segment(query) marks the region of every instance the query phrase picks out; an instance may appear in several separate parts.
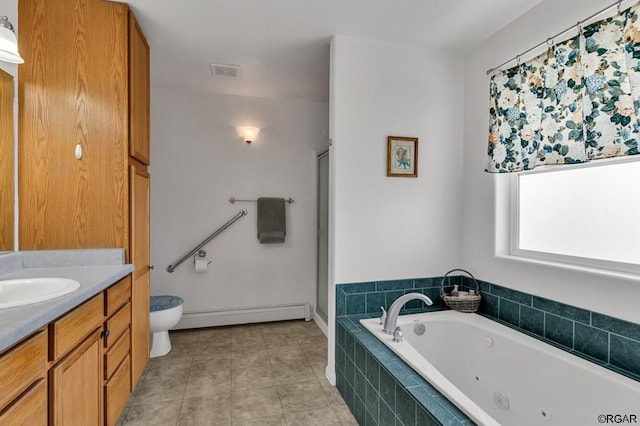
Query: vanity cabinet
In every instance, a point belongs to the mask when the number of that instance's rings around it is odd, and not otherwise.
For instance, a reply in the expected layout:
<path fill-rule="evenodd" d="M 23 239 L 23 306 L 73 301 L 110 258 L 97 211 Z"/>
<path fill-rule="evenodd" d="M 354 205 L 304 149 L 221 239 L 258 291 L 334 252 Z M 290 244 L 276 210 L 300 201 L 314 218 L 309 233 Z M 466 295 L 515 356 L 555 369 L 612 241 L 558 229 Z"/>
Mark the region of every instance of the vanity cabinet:
<path fill-rule="evenodd" d="M 48 345 L 47 330 L 42 329 L 7 351 L 0 355 L 0 417 L 0 425 L 27 425 L 32 426 L 47 425 L 47 349 Z"/>
<path fill-rule="evenodd" d="M 18 4 L 19 49 L 25 61 L 21 66 L 18 84 L 19 108 L 18 120 L 19 144 L 19 245 L 21 250 L 102 248 L 125 248 L 126 261 L 135 265 L 129 300 L 130 317 L 128 359 L 120 359 L 117 365 L 110 365 L 119 380 L 108 383 L 106 389 L 113 389 L 128 378 L 130 390 L 135 387 L 149 359 L 149 175 L 146 168 L 150 162 L 149 73 L 149 46 L 134 15 L 126 4 L 101 0 L 20 0 Z M 119 336 L 110 336 L 109 352 L 116 347 L 123 351 Z M 122 373 L 123 365 L 129 365 L 129 374 Z"/>
<path fill-rule="evenodd" d="M 49 358 L 53 365 L 49 372 L 49 391 L 50 405 L 49 410 L 50 426 L 77 425 L 103 425 L 102 409 L 103 403 L 102 382 L 102 350 L 104 295 L 100 293 L 62 317 L 49 324 L 49 335 L 50 343 Z"/>
<path fill-rule="evenodd" d="M 0 355 L 0 425 L 51 426 L 114 426 L 123 411 L 131 393 L 131 353 L 130 349 L 131 323 L 131 277 L 128 276 L 49 324 L 44 328 Z"/>
<path fill-rule="evenodd" d="M 102 331 L 99 327 L 54 367 L 50 371 L 49 375 L 50 397 L 50 426 L 68 426 L 72 425 L 99 426 L 103 424 L 102 408 L 103 404 L 102 381 L 102 342 L 101 337 Z"/>
<path fill-rule="evenodd" d="M 104 423 L 108 426 L 115 425 L 127 402 L 131 393 L 131 362 L 130 349 L 131 335 L 130 331 L 131 325 L 131 278 L 128 277 L 106 290 L 104 313 L 106 317 L 104 331 L 104 367 L 103 371 L 104 393 Z"/>

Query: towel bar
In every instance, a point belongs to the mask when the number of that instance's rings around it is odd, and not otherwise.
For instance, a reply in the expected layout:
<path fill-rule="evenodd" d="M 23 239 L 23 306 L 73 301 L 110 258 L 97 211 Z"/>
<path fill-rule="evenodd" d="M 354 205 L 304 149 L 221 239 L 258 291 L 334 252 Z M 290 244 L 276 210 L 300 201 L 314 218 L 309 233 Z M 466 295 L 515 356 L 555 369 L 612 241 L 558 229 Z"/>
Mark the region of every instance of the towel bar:
<path fill-rule="evenodd" d="M 229 200 L 230 203 L 233 204 L 236 202 L 257 202 L 257 200 L 239 199 L 237 199 L 233 197 L 232 196 Z M 290 196 L 290 198 L 283 200 L 287 203 L 290 204 L 294 203 L 294 201 Z"/>

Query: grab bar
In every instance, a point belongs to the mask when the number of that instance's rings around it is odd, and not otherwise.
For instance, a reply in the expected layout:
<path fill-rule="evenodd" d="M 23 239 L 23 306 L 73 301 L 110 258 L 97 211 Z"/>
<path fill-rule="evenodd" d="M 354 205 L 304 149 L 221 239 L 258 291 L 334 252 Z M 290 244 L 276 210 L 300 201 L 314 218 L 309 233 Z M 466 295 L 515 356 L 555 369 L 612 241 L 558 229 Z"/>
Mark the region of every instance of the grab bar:
<path fill-rule="evenodd" d="M 214 232 L 187 254 L 178 261 L 173 264 L 169 265 L 166 269 L 168 273 L 173 273 L 175 269 L 190 257 L 197 253 L 198 251 L 216 237 L 230 226 L 235 222 L 247 214 L 247 209 L 242 209 L 239 213 L 227 222 Z"/>

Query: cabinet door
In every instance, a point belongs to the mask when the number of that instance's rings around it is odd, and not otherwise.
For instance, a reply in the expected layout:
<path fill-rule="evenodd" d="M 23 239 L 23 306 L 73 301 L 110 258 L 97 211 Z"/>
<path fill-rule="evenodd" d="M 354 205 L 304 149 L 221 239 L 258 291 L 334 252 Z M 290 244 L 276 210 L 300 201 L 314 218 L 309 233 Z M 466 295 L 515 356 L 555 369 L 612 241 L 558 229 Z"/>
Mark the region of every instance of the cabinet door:
<path fill-rule="evenodd" d="M 149 211 L 150 201 L 149 195 L 150 185 L 150 177 L 144 166 L 132 160 L 130 168 L 130 191 L 131 199 L 130 203 L 131 227 L 130 261 L 135 267 L 133 274 L 131 308 L 132 312 L 131 321 L 131 336 L 132 372 L 131 377 L 133 389 L 138 381 L 149 359 L 149 299 L 150 295 L 149 286 L 150 276 L 149 271 L 149 225 L 150 215 Z"/>
<path fill-rule="evenodd" d="M 130 119 L 129 136 L 129 154 L 133 157 L 145 164 L 150 165 L 150 56 L 148 44 L 132 12 L 129 12 L 129 115 Z"/>
<path fill-rule="evenodd" d="M 103 424 L 103 383 L 102 360 L 102 341 L 100 337 L 101 329 L 96 329 L 90 336 L 57 365 L 50 370 L 50 426 L 98 426 Z"/>
<path fill-rule="evenodd" d="M 128 246 L 127 212 L 128 118 L 127 34 L 128 8 L 125 4 L 98 0 L 31 0 L 18 2 L 20 35 L 19 48 L 26 64 L 20 68 L 18 114 L 19 146 L 19 245 L 22 250 L 85 248 L 120 248 Z M 82 149 L 81 159 L 76 158 L 77 149 Z"/>
<path fill-rule="evenodd" d="M 5 411 L 0 414 L 0 425 L 21 426 L 47 426 L 48 418 L 47 413 L 47 387 L 45 379 L 41 379 L 37 382 Z"/>

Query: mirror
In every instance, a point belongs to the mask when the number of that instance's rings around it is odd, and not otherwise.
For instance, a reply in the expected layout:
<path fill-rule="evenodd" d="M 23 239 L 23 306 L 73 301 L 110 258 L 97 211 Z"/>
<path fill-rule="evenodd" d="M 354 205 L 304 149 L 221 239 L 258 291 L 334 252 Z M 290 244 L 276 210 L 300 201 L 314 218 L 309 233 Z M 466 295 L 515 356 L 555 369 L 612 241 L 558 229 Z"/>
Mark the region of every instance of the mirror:
<path fill-rule="evenodd" d="M 12 76 L 0 68 L 0 252 L 6 251 L 10 251 L 14 249 L 14 81 Z"/>

